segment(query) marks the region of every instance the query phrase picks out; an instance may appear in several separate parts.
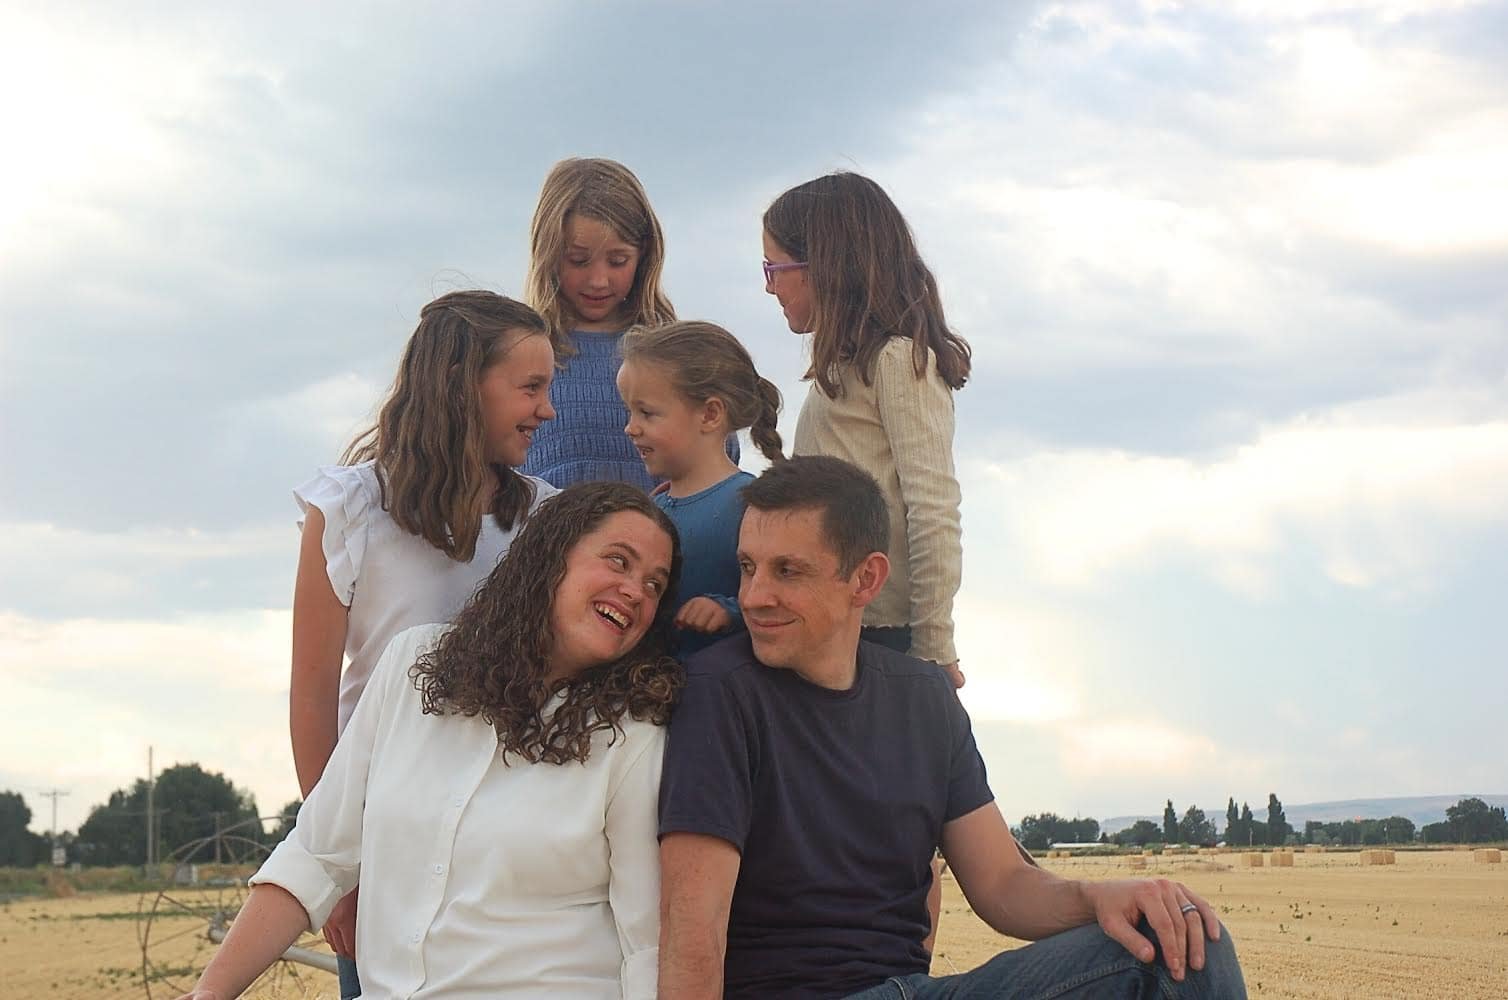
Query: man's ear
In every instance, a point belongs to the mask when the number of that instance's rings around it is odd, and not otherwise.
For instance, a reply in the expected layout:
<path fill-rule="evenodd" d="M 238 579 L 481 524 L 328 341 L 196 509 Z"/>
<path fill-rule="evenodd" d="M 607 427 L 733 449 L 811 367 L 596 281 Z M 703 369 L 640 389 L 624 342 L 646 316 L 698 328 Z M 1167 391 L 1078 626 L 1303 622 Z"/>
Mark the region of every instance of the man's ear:
<path fill-rule="evenodd" d="M 890 567 L 888 556 L 882 552 L 872 552 L 861 561 L 851 578 L 854 584 L 853 605 L 860 608 L 865 607 L 875 599 L 888 579 Z"/>

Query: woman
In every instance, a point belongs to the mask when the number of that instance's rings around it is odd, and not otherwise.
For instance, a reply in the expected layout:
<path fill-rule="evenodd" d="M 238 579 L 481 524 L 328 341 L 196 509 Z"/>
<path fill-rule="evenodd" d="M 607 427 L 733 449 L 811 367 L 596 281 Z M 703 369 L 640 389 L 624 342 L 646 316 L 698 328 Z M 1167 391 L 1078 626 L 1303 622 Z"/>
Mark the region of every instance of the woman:
<path fill-rule="evenodd" d="M 656 806 L 663 728 L 683 675 L 664 653 L 670 608 L 660 600 L 678 577 L 680 554 L 671 523 L 641 491 L 622 483 L 578 485 L 543 503 L 453 626 L 422 626 L 399 633 L 384 655 L 294 829 L 252 879 L 253 889 L 225 941 L 188 999 L 224 1000 L 237 995 L 308 926 L 319 926 L 360 874 L 364 888 L 356 924 L 366 994 L 429 997 L 653 997 L 656 985 L 658 886 Z"/>

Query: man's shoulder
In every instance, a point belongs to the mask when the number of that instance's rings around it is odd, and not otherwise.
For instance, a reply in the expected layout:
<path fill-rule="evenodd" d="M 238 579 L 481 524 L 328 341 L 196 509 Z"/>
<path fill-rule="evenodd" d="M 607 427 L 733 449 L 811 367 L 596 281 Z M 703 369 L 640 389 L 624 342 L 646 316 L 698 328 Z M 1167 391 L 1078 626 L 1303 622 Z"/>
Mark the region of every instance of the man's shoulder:
<path fill-rule="evenodd" d="M 754 655 L 750 638 L 746 631 L 741 631 L 702 648 L 687 658 L 683 663 L 688 683 L 724 683 L 757 680 L 763 667 Z"/>
<path fill-rule="evenodd" d="M 953 689 L 946 672 L 935 663 L 906 654 L 875 643 L 860 641 L 858 654 L 860 663 L 865 669 L 873 672 L 876 676 L 895 683 L 937 689 L 951 693 Z"/>

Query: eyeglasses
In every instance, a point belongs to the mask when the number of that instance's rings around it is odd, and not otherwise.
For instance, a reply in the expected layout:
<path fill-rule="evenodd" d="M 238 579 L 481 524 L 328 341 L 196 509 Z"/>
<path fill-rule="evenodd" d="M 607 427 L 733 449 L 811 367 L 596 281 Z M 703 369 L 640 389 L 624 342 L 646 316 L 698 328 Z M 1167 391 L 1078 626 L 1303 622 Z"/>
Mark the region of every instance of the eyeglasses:
<path fill-rule="evenodd" d="M 792 270 L 804 269 L 808 267 L 808 262 L 773 263 L 767 260 L 763 260 L 763 271 L 766 284 L 772 283 L 777 273 Z"/>

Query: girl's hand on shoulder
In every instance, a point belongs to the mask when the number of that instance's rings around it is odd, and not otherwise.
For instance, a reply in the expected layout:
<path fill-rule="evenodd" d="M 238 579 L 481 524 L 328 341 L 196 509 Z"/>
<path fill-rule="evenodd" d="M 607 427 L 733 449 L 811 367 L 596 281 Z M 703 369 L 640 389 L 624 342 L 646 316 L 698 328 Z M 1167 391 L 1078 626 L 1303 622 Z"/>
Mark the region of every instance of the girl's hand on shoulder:
<path fill-rule="evenodd" d="M 677 628 L 706 633 L 717 633 L 725 631 L 732 626 L 732 617 L 727 610 L 710 598 L 703 596 L 697 596 L 685 602 L 677 613 L 673 623 Z"/>
<path fill-rule="evenodd" d="M 966 679 L 960 667 L 960 661 L 955 661 L 949 664 L 943 664 L 939 666 L 947 673 L 955 689 L 960 689 L 966 684 Z"/>

